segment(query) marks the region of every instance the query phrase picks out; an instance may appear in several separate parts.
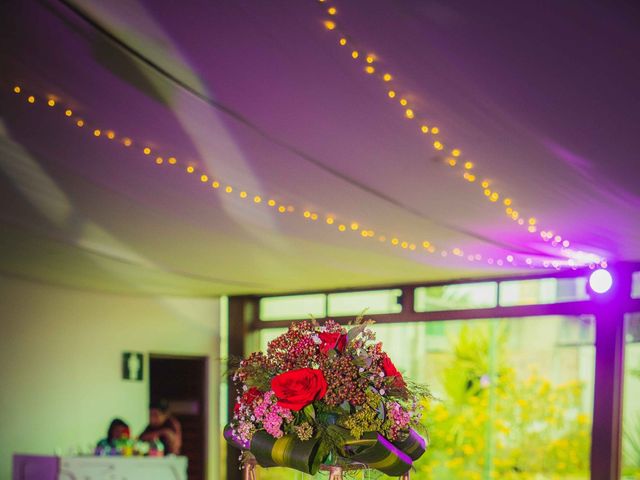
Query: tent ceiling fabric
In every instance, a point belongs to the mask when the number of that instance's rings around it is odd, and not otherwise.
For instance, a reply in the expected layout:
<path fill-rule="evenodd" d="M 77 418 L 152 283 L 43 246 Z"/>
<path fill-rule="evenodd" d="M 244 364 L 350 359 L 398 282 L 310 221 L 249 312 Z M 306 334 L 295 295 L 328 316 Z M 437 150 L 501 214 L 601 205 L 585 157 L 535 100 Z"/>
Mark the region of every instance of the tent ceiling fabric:
<path fill-rule="evenodd" d="M 556 259 L 559 251 L 507 218 L 502 207 L 483 198 L 480 186 L 462 180 L 417 132 L 418 124 L 404 118 L 399 108 L 323 26 L 323 7 L 313 0 L 219 2 L 33 0 L 2 3 L 0 170 L 1 273 L 76 287 L 125 293 L 203 295 L 296 291 L 401 283 L 504 274 L 524 270 L 524 257 Z M 640 114 L 640 66 L 640 11 L 637 4 L 521 2 L 369 1 L 337 1 L 340 24 L 392 71 L 418 109 L 469 157 L 500 192 L 513 197 L 521 210 L 572 241 L 572 247 L 616 261 L 640 259 Z M 415 252 L 325 225 L 326 213 L 347 224 L 355 220 L 368 229 L 416 243 Z M 183 171 L 185 162 L 237 189 L 232 195 L 209 187 Z M 132 148 L 91 135 L 92 124 L 134 139 Z M 179 159 L 178 165 L 154 165 L 155 154 L 141 155 L 144 146 Z M 282 214 L 264 204 L 268 197 L 297 208 L 293 214 Z M 499 268 L 484 260 L 515 255 L 517 263 Z M 440 250 L 463 249 L 464 257 L 440 256 Z M 432 255 L 421 247 L 425 238 L 439 249 Z M 318 222 L 302 217 L 303 210 L 320 213 Z M 73 109 L 74 119 L 64 118 L 60 104 Z M 50 94 L 59 105 L 50 109 L 43 101 Z M 88 128 L 74 127 L 75 118 L 85 119 Z M 25 95 L 13 94 L 13 85 L 22 85 Z M 261 205 L 252 203 L 254 193 L 265 198 Z M 36 95 L 35 105 L 25 102 L 26 94 Z M 243 189 L 251 194 L 244 200 L 236 194 Z"/>

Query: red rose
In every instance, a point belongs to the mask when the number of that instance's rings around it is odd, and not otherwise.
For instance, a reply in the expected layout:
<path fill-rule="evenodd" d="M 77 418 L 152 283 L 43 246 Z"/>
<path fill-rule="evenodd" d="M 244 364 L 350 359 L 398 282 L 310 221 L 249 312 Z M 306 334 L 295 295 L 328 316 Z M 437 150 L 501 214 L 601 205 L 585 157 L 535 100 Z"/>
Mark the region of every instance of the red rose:
<path fill-rule="evenodd" d="M 395 377 L 394 386 L 398 388 L 402 388 L 406 387 L 406 384 L 401 373 L 397 369 L 389 357 L 385 354 L 382 360 L 382 368 L 384 372 L 387 377 Z"/>
<path fill-rule="evenodd" d="M 341 352 L 343 351 L 346 345 L 347 340 L 347 336 L 338 332 L 334 333 L 329 333 L 324 332 L 317 334 L 322 342 L 320 345 L 320 351 L 323 353 L 327 353 L 334 348 Z"/>
<path fill-rule="evenodd" d="M 250 389 L 245 392 L 242 396 L 242 402 L 246 405 L 252 405 L 255 401 L 256 399 L 260 398 L 263 394 L 257 388 L 253 387 L 250 388 Z"/>
<path fill-rule="evenodd" d="M 272 379 L 271 387 L 278 399 L 278 405 L 295 411 L 299 411 L 307 405 L 324 397 L 327 389 L 327 383 L 321 370 L 306 368 L 293 370 L 278 375 Z"/>
<path fill-rule="evenodd" d="M 240 412 L 241 404 L 237 402 L 236 402 L 234 406 L 234 413 L 237 414 Z"/>

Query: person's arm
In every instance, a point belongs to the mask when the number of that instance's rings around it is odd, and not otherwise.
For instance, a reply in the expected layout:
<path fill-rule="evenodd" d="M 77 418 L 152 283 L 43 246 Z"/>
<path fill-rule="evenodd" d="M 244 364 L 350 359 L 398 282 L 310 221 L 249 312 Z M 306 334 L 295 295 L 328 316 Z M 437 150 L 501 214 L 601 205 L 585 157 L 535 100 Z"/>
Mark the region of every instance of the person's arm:
<path fill-rule="evenodd" d="M 181 424 L 174 418 L 170 417 L 171 427 L 163 430 L 163 435 L 167 442 L 168 446 L 168 451 L 164 453 L 179 455 L 182 445 L 182 439 Z"/>

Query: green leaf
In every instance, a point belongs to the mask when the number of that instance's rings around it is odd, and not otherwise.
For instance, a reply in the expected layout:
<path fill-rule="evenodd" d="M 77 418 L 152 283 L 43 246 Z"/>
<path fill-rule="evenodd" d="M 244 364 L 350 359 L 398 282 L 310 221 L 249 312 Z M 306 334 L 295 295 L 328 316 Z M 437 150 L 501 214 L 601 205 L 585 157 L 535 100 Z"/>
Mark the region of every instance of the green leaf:
<path fill-rule="evenodd" d="M 308 418 L 315 420 L 316 416 L 315 414 L 315 410 L 313 406 L 313 404 L 308 404 L 310 405 L 305 406 L 303 410 L 303 411 Z"/>

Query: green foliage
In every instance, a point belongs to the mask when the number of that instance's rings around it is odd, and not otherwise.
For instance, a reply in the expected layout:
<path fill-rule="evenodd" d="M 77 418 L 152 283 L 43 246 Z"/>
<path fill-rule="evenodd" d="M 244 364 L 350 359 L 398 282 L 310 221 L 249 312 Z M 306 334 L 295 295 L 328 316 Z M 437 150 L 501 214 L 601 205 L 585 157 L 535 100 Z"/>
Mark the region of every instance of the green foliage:
<path fill-rule="evenodd" d="M 525 378 L 519 378 L 511 365 L 507 342 L 509 333 L 507 327 L 495 323 L 478 326 L 464 326 L 453 344 L 454 358 L 443 372 L 442 382 L 446 393 L 446 399 L 425 401 L 425 423 L 431 433 L 430 448 L 418 465 L 418 479 L 478 479 L 495 478 L 520 480 L 562 478 L 589 478 L 590 416 L 580 411 L 583 387 L 578 381 L 555 385 L 534 371 Z"/>

